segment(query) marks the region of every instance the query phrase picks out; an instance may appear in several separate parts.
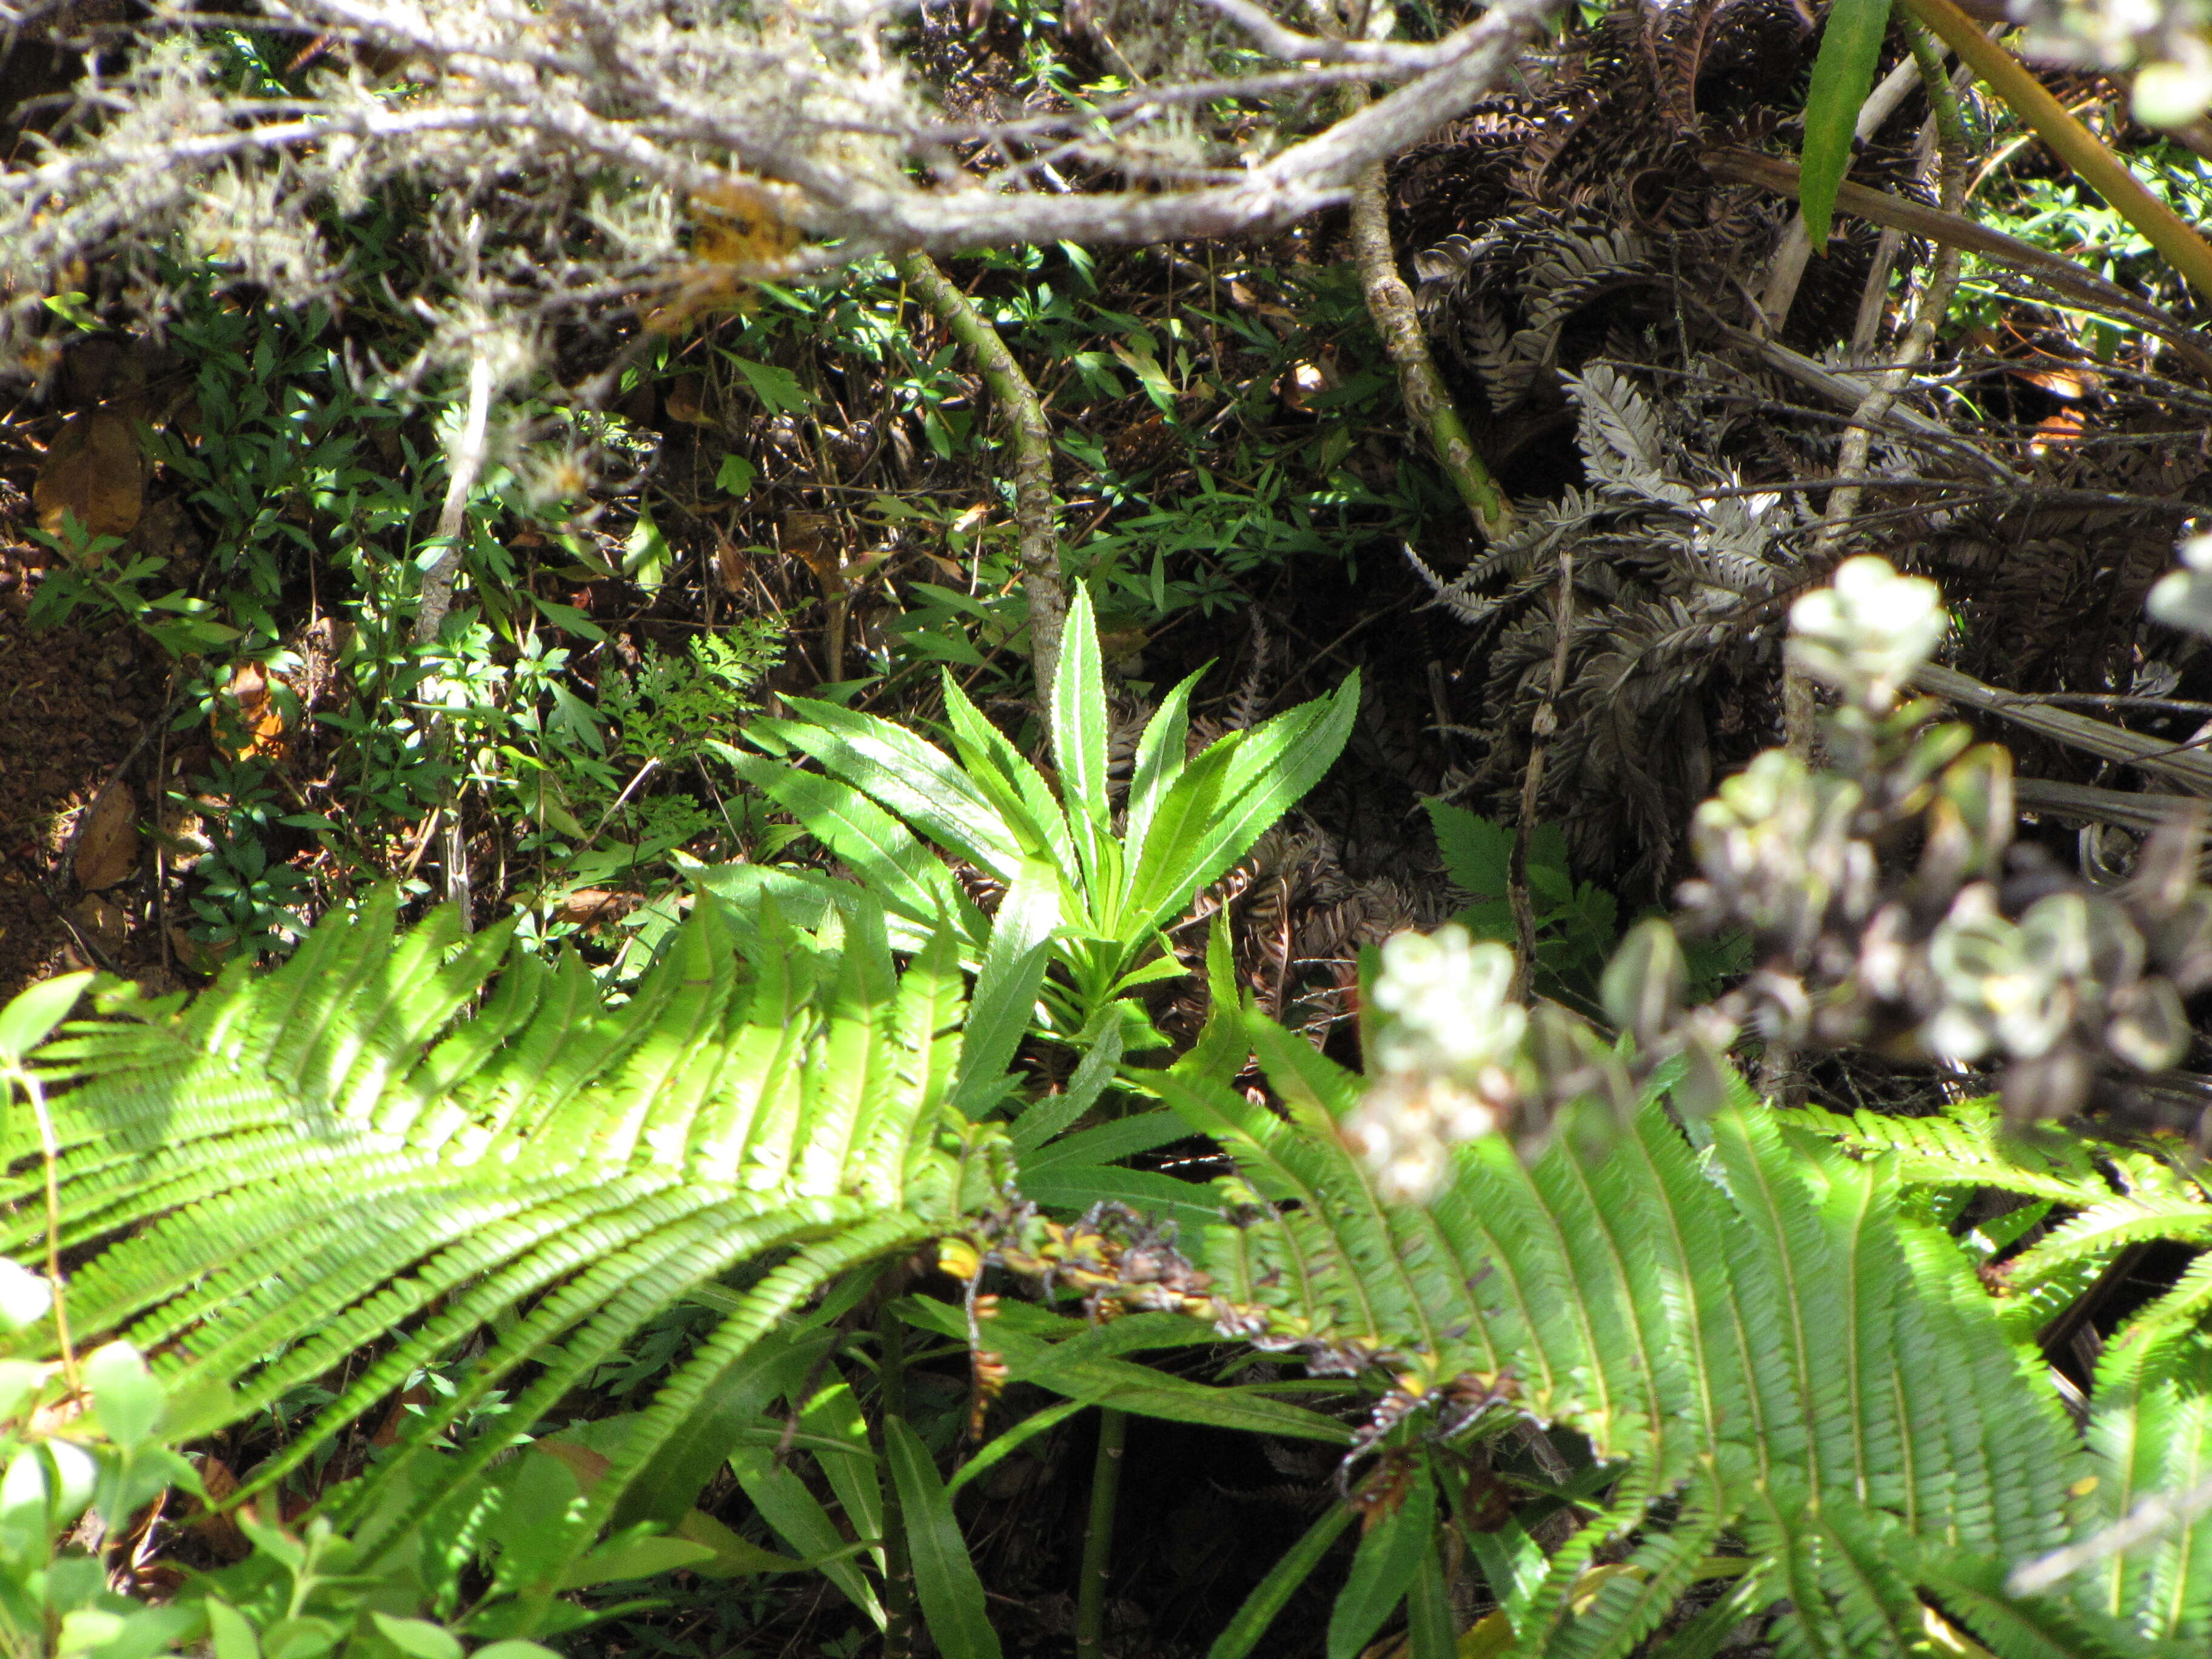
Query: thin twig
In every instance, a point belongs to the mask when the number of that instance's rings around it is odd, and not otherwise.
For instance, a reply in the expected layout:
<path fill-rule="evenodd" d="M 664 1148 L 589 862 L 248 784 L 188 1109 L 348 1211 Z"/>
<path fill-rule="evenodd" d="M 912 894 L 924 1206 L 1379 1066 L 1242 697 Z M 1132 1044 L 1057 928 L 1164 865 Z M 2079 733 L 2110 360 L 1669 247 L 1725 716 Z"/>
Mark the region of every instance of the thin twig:
<path fill-rule="evenodd" d="M 1561 548 L 1554 621 L 1555 633 L 1548 687 L 1532 723 L 1530 749 L 1524 775 L 1509 871 L 1509 900 L 1515 923 L 1517 951 L 1511 994 L 1517 1002 L 1528 1003 L 1533 990 L 1536 927 L 1528 879 L 1528 857 L 1548 752 L 1558 726 L 1557 705 L 1564 691 L 1571 639 L 1574 623 L 1573 553 L 1571 543 Z"/>

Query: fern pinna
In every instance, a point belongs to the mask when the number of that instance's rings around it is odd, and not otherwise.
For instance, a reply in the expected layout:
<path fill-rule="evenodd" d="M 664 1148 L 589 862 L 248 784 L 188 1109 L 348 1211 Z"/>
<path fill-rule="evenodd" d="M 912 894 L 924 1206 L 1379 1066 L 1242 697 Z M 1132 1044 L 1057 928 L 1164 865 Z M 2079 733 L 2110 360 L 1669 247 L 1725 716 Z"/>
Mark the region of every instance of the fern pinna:
<path fill-rule="evenodd" d="M 485 1432 L 434 1480 L 401 1479 L 455 1422 L 527 1374 L 507 1420 L 534 1422 L 656 1314 L 695 1291 L 729 1311 L 669 1381 L 573 1518 L 571 1557 L 588 1547 L 623 1495 L 714 1383 L 777 1321 L 846 1271 L 916 1248 L 952 1224 L 962 1174 L 946 1104 L 957 1079 L 963 983 L 948 938 L 896 970 L 879 907 L 856 891 L 811 934 L 702 901 L 674 946 L 627 1004 L 609 1007 L 573 957 L 555 967 L 513 950 L 505 927 L 464 938 L 450 912 L 398 933 L 391 895 L 321 924 L 288 964 L 264 978 L 235 969 L 191 1005 L 124 1006 L 131 1019 L 76 1025 L 40 1054 L 53 1098 L 62 1244 L 75 1260 L 67 1306 L 78 1340 L 126 1334 L 167 1371 L 179 1441 L 249 1416 L 363 1351 L 374 1357 L 308 1431 L 254 1473 L 256 1487 L 276 1479 L 343 1425 L 492 1324 L 498 1334 L 452 1398 L 430 1409 L 350 1504 L 374 1536 L 395 1534 L 507 1443 Z M 13 1116 L 7 1249 L 35 1249 L 46 1218 L 37 1133 Z M 736 1296 L 712 1281 L 742 1267 L 752 1275 Z M 383 1501 L 414 1487 L 419 1503 Z"/>
<path fill-rule="evenodd" d="M 2148 1490 L 2191 1485 L 2209 1450 L 2204 1366 L 2161 1363 L 2095 1421 L 2086 1448 L 2029 1348 L 2015 1344 L 1954 1239 L 1908 1212 L 1893 1164 L 1858 1160 L 1747 1101 L 1687 1134 L 1656 1101 L 1624 1128 L 1571 1124 L 1531 1164 L 1499 1135 L 1462 1145 L 1449 1182 L 1427 1204 L 1387 1202 L 1334 1131 L 1362 1086 L 1297 1040 L 1256 1018 L 1249 1030 L 1291 1121 L 1185 1066 L 1161 1084 L 1168 1101 L 1236 1155 L 1229 1214 L 1197 1254 L 1220 1305 L 1321 1364 L 1393 1378 L 1376 1422 L 1445 1433 L 1521 1412 L 1580 1432 L 1613 1478 L 1578 1533 L 1546 1558 L 1516 1525 L 1469 1531 L 1514 1653 L 1624 1655 L 1650 1637 L 1671 1655 L 1710 1654 L 1742 1619 L 1768 1610 L 1784 1652 L 1843 1657 L 1986 1646 L 2002 1655 L 2151 1653 L 2201 1633 L 2212 1599 L 2206 1541 L 2162 1542 L 2158 1566 L 2100 1558 L 2036 1596 L 2008 1593 L 2005 1577 L 2122 1514 Z M 1717 1578 L 1733 1586 L 1692 1618 L 1684 1592 Z M 2109 1583 L 2114 1572 L 2163 1588 L 2162 1608 Z"/>

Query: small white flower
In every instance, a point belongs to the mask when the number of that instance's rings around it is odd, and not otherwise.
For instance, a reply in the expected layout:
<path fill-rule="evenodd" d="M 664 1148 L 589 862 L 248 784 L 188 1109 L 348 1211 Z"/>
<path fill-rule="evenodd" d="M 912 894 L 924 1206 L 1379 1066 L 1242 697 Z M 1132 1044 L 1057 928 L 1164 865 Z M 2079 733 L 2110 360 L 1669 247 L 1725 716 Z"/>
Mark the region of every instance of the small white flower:
<path fill-rule="evenodd" d="M 9 1258 L 0 1256 L 0 1327 L 10 1330 L 21 1330 L 45 1318 L 52 1304 L 52 1286 L 46 1277 Z"/>
<path fill-rule="evenodd" d="M 1458 925 L 1448 925 L 1430 934 L 1399 933 L 1382 945 L 1382 970 L 1374 987 L 1374 1001 L 1389 1018 L 1375 1042 L 1374 1067 L 1389 1073 L 1425 1073 L 1451 1076 L 1471 1084 L 1478 1073 L 1513 1053 L 1526 1030 L 1526 1012 L 1507 1000 L 1515 968 L 1512 951 L 1494 941 L 1477 943 Z"/>
<path fill-rule="evenodd" d="M 1848 701 L 1881 711 L 1894 702 L 1899 689 L 1941 644 L 1948 623 L 1936 584 L 1921 578 L 1900 576 L 1883 558 L 1867 556 L 1846 560 L 1835 572 L 1830 586 L 1803 596 L 1790 609 L 1791 635 L 1786 647 L 1790 660 L 1803 672 L 1831 686 Z"/>
<path fill-rule="evenodd" d="M 2182 542 L 2178 550 L 2182 568 L 2160 579 L 2148 594 L 2148 609 L 2154 618 L 2170 626 L 2201 635 L 2212 635 L 2212 535 L 2200 535 Z"/>

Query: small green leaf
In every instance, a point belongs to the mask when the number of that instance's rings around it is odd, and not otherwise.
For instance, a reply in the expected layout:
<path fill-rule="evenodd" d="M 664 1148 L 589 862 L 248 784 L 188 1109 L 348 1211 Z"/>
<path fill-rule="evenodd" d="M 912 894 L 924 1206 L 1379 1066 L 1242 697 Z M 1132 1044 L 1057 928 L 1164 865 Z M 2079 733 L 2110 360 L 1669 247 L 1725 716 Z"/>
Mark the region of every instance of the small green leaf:
<path fill-rule="evenodd" d="M 225 1602 L 212 1598 L 204 1604 L 216 1659 L 261 1659 L 260 1646 L 253 1627 L 243 1613 Z"/>
<path fill-rule="evenodd" d="M 602 1546 L 573 1564 L 561 1575 L 556 1588 L 571 1590 L 605 1583 L 652 1577 L 682 1567 L 690 1567 L 709 1559 L 717 1553 L 711 1547 L 682 1538 L 647 1537 Z"/>
<path fill-rule="evenodd" d="M 867 1425 L 848 1385 L 839 1383 L 820 1389 L 805 1406 L 800 1419 L 811 1442 L 829 1441 L 841 1444 L 846 1455 L 825 1455 L 817 1449 L 815 1457 L 843 1510 L 849 1528 L 860 1538 L 880 1539 L 884 1528 L 881 1482 L 874 1453 L 869 1443 Z M 883 1553 L 879 1546 L 871 1553 L 879 1569 L 882 1565 Z"/>
<path fill-rule="evenodd" d="M 1889 19 L 1891 0 L 1832 0 L 1812 76 L 1805 112 L 1799 187 L 1800 207 L 1814 250 L 1826 253 L 1837 190 L 1850 166 L 1858 114 L 1869 92 Z"/>
<path fill-rule="evenodd" d="M 962 1042 L 959 1074 L 954 1086 L 953 1103 L 971 1117 L 979 1117 L 998 1102 L 1006 1071 L 1031 1023 L 1038 991 L 1050 960 L 1054 932 L 1060 921 L 1060 872 L 1040 860 L 1024 859 L 1000 904 L 981 963 Z"/>
<path fill-rule="evenodd" d="M 720 354 L 738 371 L 754 396 L 771 415 L 801 413 L 813 407 L 814 397 L 789 369 L 754 362 L 722 349 Z"/>
<path fill-rule="evenodd" d="M 799 720 L 757 721 L 772 735 L 816 757 L 826 769 L 863 791 L 933 841 L 1009 882 L 1023 854 L 1019 840 L 966 772 L 940 750 L 905 728 L 881 718 L 808 698 L 785 699 Z"/>
<path fill-rule="evenodd" d="M 757 469 L 744 458 L 734 453 L 726 453 L 721 459 L 715 479 L 715 489 L 736 498 L 749 495 L 757 477 Z"/>
<path fill-rule="evenodd" d="M 666 577 L 672 561 L 671 551 L 648 507 L 641 506 L 637 520 L 625 544 L 621 572 L 647 592 L 657 591 Z"/>
<path fill-rule="evenodd" d="M 1447 874 L 1454 884 L 1477 899 L 1504 896 L 1510 886 L 1510 863 L 1514 837 L 1511 831 L 1492 820 L 1440 799 L 1424 800 Z"/>
<path fill-rule="evenodd" d="M 1358 1546 L 1346 1583 L 1334 1607 L 1328 1632 L 1327 1659 L 1355 1659 L 1411 1589 L 1431 1549 L 1436 1510 L 1431 1479 L 1425 1467 L 1401 1504 L 1370 1526 Z"/>
<path fill-rule="evenodd" d="M 1091 1355 L 1024 1335 L 994 1321 L 988 1333 L 1014 1381 L 1034 1382 L 1072 1398 L 1081 1398 L 1133 1414 L 1221 1428 L 1279 1435 L 1341 1445 L 1350 1440 L 1350 1431 L 1333 1419 L 1249 1388 L 1206 1385 L 1129 1361 Z"/>
<path fill-rule="evenodd" d="M 263 1632 L 264 1659 L 318 1659 L 335 1649 L 342 1633 L 333 1621 L 301 1615 L 279 1620 Z"/>
<path fill-rule="evenodd" d="M 0 1066 L 17 1063 L 42 1041 L 65 1018 L 94 975 L 90 969 L 47 979 L 24 990 L 0 1010 Z"/>
<path fill-rule="evenodd" d="M 1348 1506 L 1340 1503 L 1332 1506 L 1279 1561 L 1248 1597 L 1229 1625 L 1208 1650 L 1207 1659 L 1246 1659 L 1298 1588 L 1313 1573 L 1353 1517 Z"/>
<path fill-rule="evenodd" d="M 674 1526 L 696 1503 L 700 1492 L 718 1472 L 739 1436 L 775 1395 L 797 1385 L 815 1367 L 836 1340 L 831 1330 L 796 1330 L 787 1327 L 776 1330 L 731 1360 L 702 1391 L 684 1419 L 629 1486 L 610 1518 L 617 1530 L 644 1521 Z M 558 1455 L 559 1442 L 539 1442 L 540 1446 Z M 588 1492 L 590 1483 L 580 1478 L 579 1485 Z"/>
<path fill-rule="evenodd" d="M 1094 1106 L 1113 1079 L 1125 1048 L 1119 1020 L 1106 1024 L 1061 1093 L 1036 1099 L 1010 1127 L 1009 1139 L 1018 1157 L 1043 1146 Z"/>
<path fill-rule="evenodd" d="M 1079 583 L 1067 615 L 1052 696 L 1052 737 L 1066 815 L 1094 888 L 1098 885 L 1099 843 L 1109 836 L 1111 811 L 1107 792 L 1107 719 L 1102 664 L 1094 616 L 1087 588 Z"/>
<path fill-rule="evenodd" d="M 1434 1545 L 1424 1554 L 1413 1584 L 1408 1593 L 1407 1659 L 1458 1659 L 1455 1623 L 1444 1571 Z"/>
<path fill-rule="evenodd" d="M 750 1501 L 775 1531 L 802 1557 L 822 1561 L 824 1576 L 881 1630 L 886 1624 L 885 1615 L 874 1590 L 852 1559 L 823 1560 L 845 1548 L 845 1540 L 825 1508 L 793 1470 L 775 1462 L 774 1445 L 745 1445 L 732 1452 L 728 1465 Z"/>
<path fill-rule="evenodd" d="M 678 1519 L 674 1528 L 675 1535 L 713 1551 L 711 1558 L 696 1563 L 690 1570 L 703 1578 L 727 1578 L 760 1574 L 810 1571 L 812 1563 L 775 1553 L 748 1541 L 720 1520 L 695 1508 Z M 835 1459 L 830 1462 L 841 1464 L 849 1460 Z"/>
<path fill-rule="evenodd" d="M 372 1611 L 372 1620 L 384 1637 L 410 1659 L 462 1659 L 465 1650 L 461 1641 L 441 1626 L 421 1619 L 402 1619 Z"/>
<path fill-rule="evenodd" d="M 493 1643 L 477 1650 L 471 1659 L 561 1659 L 561 1656 L 538 1643 L 518 1638 L 509 1638 Z"/>
<path fill-rule="evenodd" d="M 1207 670 L 1202 665 L 1172 690 L 1147 723 L 1137 746 L 1127 800 L 1125 844 L 1133 852 L 1144 845 L 1151 820 L 1165 793 L 1181 774 L 1187 761 L 1188 703 L 1198 681 Z"/>
<path fill-rule="evenodd" d="M 102 1428 L 118 1446 L 139 1446 L 150 1437 L 164 1408 L 163 1391 L 137 1349 L 127 1342 L 117 1341 L 100 1347 L 85 1360 L 82 1370 L 92 1392 L 93 1407 Z"/>
<path fill-rule="evenodd" d="M 904 1518 L 917 1595 L 930 1632 L 945 1659 L 997 1659 L 1002 1650 L 990 1620 L 984 1591 L 962 1534 L 949 1495 L 926 1448 L 903 1419 L 888 1414 L 884 1422 L 885 1450 Z"/>

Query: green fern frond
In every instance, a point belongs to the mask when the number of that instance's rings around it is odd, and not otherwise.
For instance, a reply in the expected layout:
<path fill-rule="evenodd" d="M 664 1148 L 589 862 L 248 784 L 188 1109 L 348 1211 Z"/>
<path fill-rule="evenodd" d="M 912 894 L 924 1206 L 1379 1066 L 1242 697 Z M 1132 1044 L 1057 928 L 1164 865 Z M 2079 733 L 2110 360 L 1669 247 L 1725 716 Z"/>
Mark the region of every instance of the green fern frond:
<path fill-rule="evenodd" d="M 253 1413 L 363 1351 L 370 1362 L 303 1435 L 254 1471 L 257 1486 L 278 1478 L 352 1419 L 493 1325 L 501 1334 L 349 1502 L 388 1535 L 496 1455 L 505 1437 L 480 1435 L 411 1505 L 382 1502 L 459 1420 L 520 1382 L 507 1420 L 530 1422 L 674 1302 L 735 1267 L 768 1267 L 647 1413 L 574 1523 L 571 1555 L 580 1553 L 719 1368 L 843 1271 L 911 1249 L 953 1224 L 961 1177 L 951 1111 L 965 992 L 953 940 L 939 934 L 899 974 L 881 907 L 851 894 L 811 933 L 705 900 L 629 1003 L 606 1007 L 577 964 L 550 966 L 513 951 L 506 928 L 465 938 L 447 912 L 402 933 L 388 893 L 317 928 L 289 963 L 263 979 L 234 969 L 192 1003 L 124 1004 L 124 1020 L 76 1024 L 38 1055 L 52 1097 L 63 1244 L 75 1256 L 68 1307 L 79 1340 L 125 1334 L 156 1358 L 173 1391 L 173 1431 L 187 1439 Z M 44 1231 L 43 1165 L 29 1125 L 8 1123 L 11 1206 L 0 1220 L 0 1249 L 29 1249 Z M 33 1331 L 15 1340 L 27 1352 L 52 1339 Z"/>
<path fill-rule="evenodd" d="M 2106 1259 L 2126 1245 L 2148 1240 L 2167 1239 L 2198 1245 L 2212 1243 L 2212 1206 L 2199 1191 L 2166 1191 L 2108 1196 L 2064 1222 L 2021 1255 L 2012 1265 L 2015 1282 L 2033 1285 L 2058 1269 L 2077 1261 Z"/>
<path fill-rule="evenodd" d="M 1995 1100 L 1983 1097 L 1954 1104 L 1944 1115 L 1903 1118 L 1866 1110 L 1845 1115 L 1808 1108 L 1792 1111 L 1790 1119 L 1861 1157 L 1894 1156 L 1898 1178 L 1908 1185 L 1970 1189 L 1988 1188 L 2046 1199 L 2073 1206 L 2097 1201 L 2112 1193 L 2090 1142 L 2051 1126 L 2008 1123 Z"/>
<path fill-rule="evenodd" d="M 1896 1146 L 1834 1148 L 1763 1110 L 1731 1109 L 1711 1121 L 1703 1152 L 1654 1104 L 1622 1133 L 1566 1122 L 1545 1153 L 1526 1164 L 1501 1136 L 1457 1146 L 1452 1177 L 1425 1205 L 1385 1202 L 1334 1128 L 1357 1097 L 1358 1081 L 1255 1018 L 1249 1032 L 1291 1115 L 1288 1122 L 1195 1072 L 1170 1072 L 1159 1088 L 1170 1105 L 1222 1140 L 1238 1162 L 1227 1222 L 1209 1231 L 1200 1258 L 1220 1296 L 1268 1321 L 1267 1340 L 1340 1368 L 1370 1361 L 1413 1403 L 1507 1383 L 1530 1416 L 1575 1429 L 1615 1476 L 1603 1511 L 1551 1558 L 1541 1584 L 1516 1611 L 1516 1653 L 1621 1653 L 1649 1634 L 1723 1531 L 1760 1542 L 1753 1573 L 1794 1604 L 1792 1650 L 1850 1656 L 1920 1650 L 1930 1609 L 1915 1577 L 1917 1543 L 2010 1562 L 2067 1542 L 2088 1460 L 2031 1350 L 2014 1343 L 1958 1243 L 1905 1212 Z M 1632 1535 L 1638 1569 L 1592 1597 L 1578 1590 L 1597 1548 Z M 2077 1194 L 2095 1170 L 2046 1160 L 2022 1177 Z M 1994 1128 L 1972 1158 L 1957 1141 L 1943 1155 L 1948 1168 L 1999 1156 Z"/>
<path fill-rule="evenodd" d="M 2203 1502 L 2212 1474 L 2212 1339 L 2186 1329 L 2151 1339 L 2121 1340 L 2108 1346 L 2099 1366 L 2088 1432 L 2097 1483 L 2088 1499 L 2090 1535 L 2137 1515 L 2147 1502 L 2192 1498 L 2174 1521 L 2085 1566 L 2071 1582 L 2075 1602 L 2150 1639 L 2173 1644 L 2176 1651 L 2203 1651 L 2212 1640 L 2212 1516 Z"/>

